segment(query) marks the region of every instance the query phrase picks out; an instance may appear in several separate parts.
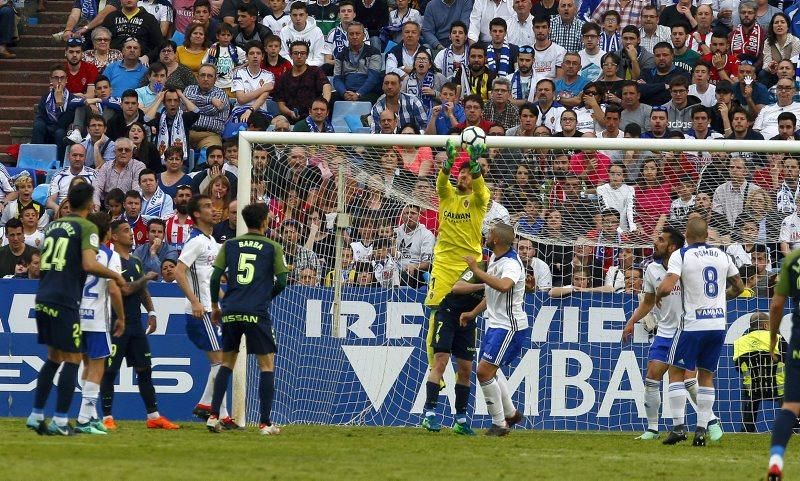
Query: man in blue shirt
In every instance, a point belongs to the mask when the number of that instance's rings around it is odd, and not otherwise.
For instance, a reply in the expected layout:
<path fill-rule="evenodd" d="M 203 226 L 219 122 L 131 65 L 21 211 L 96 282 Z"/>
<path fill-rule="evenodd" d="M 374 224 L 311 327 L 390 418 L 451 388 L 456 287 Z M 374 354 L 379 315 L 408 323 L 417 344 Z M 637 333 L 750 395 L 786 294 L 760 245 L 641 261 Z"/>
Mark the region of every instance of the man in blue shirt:
<path fill-rule="evenodd" d="M 140 61 L 141 51 L 141 47 L 139 41 L 134 38 L 128 38 L 123 45 L 123 60 L 113 62 L 106 66 L 103 73 L 110 81 L 112 88 L 112 96 L 117 97 L 121 97 L 126 90 L 138 88 L 141 84 L 141 80 L 147 69 Z"/>
<path fill-rule="evenodd" d="M 341 52 L 335 59 L 333 84 L 335 91 L 332 101 L 342 100 L 355 101 L 366 101 L 375 102 L 378 96 L 376 91 L 380 81 L 380 74 L 382 67 L 382 57 L 380 51 L 369 45 L 365 45 L 365 28 L 360 22 L 352 22 L 347 28 L 349 47 Z"/>

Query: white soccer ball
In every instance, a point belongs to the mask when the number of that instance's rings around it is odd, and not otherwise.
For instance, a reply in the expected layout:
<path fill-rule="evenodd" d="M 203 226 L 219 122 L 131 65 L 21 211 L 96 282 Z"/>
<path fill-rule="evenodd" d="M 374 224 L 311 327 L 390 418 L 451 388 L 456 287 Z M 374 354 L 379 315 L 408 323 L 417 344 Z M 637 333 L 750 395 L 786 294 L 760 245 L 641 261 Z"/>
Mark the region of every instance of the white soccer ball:
<path fill-rule="evenodd" d="M 461 142 L 462 148 L 466 149 L 468 147 L 486 143 L 486 133 L 480 127 L 474 126 L 469 126 L 464 129 L 461 134 Z"/>

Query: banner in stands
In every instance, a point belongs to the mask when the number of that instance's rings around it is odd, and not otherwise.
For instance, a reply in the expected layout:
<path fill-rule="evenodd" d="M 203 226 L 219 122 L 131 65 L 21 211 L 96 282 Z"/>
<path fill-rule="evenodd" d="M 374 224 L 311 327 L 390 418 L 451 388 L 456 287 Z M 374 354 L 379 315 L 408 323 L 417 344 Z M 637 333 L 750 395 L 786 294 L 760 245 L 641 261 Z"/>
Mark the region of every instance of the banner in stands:
<path fill-rule="evenodd" d="M 428 322 L 422 306 L 425 291 L 344 289 L 337 332 L 333 332 L 333 289 L 291 287 L 276 300 L 272 311 L 278 345 L 276 396 L 273 419 L 282 424 L 301 422 L 340 424 L 401 425 L 418 424 L 424 403 L 427 362 L 423 341 Z M 533 326 L 521 359 L 505 370 L 518 408 L 524 409 L 526 427 L 540 429 L 592 429 L 641 430 L 645 423 L 643 375 L 647 360 L 648 333 L 638 328 L 631 343 L 622 346 L 620 339 L 624 323 L 637 304 L 634 296 L 586 293 L 555 301 L 542 294 L 528 295 L 526 308 Z M 174 420 L 187 420 L 202 393 L 208 373 L 208 360 L 186 337 L 182 294 L 175 284 L 150 283 L 150 289 L 158 316 L 158 328 L 150 338 L 159 411 Z M 46 349 L 36 343 L 34 307 L 36 281 L 0 280 L 0 373 L 0 416 L 26 416 L 32 404 L 36 375 L 46 356 Z M 750 313 L 768 310 L 768 299 L 739 299 L 728 303 L 729 328 L 718 372 L 716 410 L 726 431 L 739 430 L 741 377 L 732 364 L 732 344 L 749 326 Z M 120 419 L 143 419 L 145 414 L 133 371 L 124 364 L 115 388 L 114 415 Z M 452 422 L 455 377 L 451 368 L 447 370 L 439 408 L 447 422 Z M 489 423 L 481 393 L 473 387 L 474 425 L 485 426 Z M 248 388 L 248 421 L 257 421 L 256 388 Z M 759 430 L 766 431 L 773 416 L 773 403 L 768 403 L 758 422 Z M 249 379 L 257 379 L 251 360 Z M 78 393 L 71 413 L 77 411 Z M 788 321 L 781 329 L 788 335 Z"/>

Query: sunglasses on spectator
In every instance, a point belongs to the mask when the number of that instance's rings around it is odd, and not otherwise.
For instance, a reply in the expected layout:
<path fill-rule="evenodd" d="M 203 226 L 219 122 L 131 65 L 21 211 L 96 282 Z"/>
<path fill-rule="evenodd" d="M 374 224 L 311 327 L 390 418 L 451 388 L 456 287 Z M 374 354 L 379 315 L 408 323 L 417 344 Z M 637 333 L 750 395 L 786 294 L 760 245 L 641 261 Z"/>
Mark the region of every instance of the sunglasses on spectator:
<path fill-rule="evenodd" d="M 67 47 L 83 46 L 84 42 L 82 38 L 78 37 L 72 37 L 74 38 L 70 38 L 67 42 Z"/>
<path fill-rule="evenodd" d="M 127 152 L 132 152 L 132 149 L 127 147 L 120 147 L 115 149 L 116 152 L 124 153 Z"/>
<path fill-rule="evenodd" d="M 651 111 L 666 112 L 668 111 L 667 107 L 663 106 L 653 106 Z"/>
<path fill-rule="evenodd" d="M 190 189 L 192 188 L 191 185 L 187 184 L 183 184 L 176 186 L 176 190 L 185 189 Z"/>
<path fill-rule="evenodd" d="M 109 38 L 103 37 L 99 37 L 93 40 L 96 42 L 110 42 L 111 39 Z"/>
<path fill-rule="evenodd" d="M 519 47 L 519 53 L 528 54 L 533 54 L 534 52 L 534 50 L 532 46 L 524 45 L 526 46 L 523 46 Z"/>

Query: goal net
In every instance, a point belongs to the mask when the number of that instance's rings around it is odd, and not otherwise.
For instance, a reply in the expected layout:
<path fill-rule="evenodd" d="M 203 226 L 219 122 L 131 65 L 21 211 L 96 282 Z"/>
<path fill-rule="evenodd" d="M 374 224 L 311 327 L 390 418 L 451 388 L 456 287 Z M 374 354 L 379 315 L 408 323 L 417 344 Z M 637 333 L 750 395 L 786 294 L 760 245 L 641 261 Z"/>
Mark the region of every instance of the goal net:
<path fill-rule="evenodd" d="M 504 370 L 527 428 L 637 430 L 645 428 L 644 375 L 652 332 L 651 318 L 637 324 L 631 342 L 621 343 L 622 329 L 642 296 L 644 271 L 653 260 L 653 241 L 666 225 L 683 231 L 688 217 L 699 216 L 710 222 L 710 241 L 732 256 L 748 288 L 742 296 L 728 303 L 728 332 L 717 375 L 715 412 L 727 432 L 749 428 L 766 431 L 782 391 L 782 364 L 753 367 L 759 347 L 735 348 L 736 341 L 764 327 L 753 314 L 766 313 L 782 256 L 800 242 L 798 143 L 771 141 L 617 139 L 489 136 L 487 157 L 479 160 L 492 197 L 483 230 L 499 220 L 514 225 L 518 238 L 517 250 L 526 267 L 526 308 L 532 328 L 520 359 Z M 424 306 L 433 246 L 439 225 L 435 179 L 446 157 L 444 136 L 268 133 L 240 133 L 238 206 L 264 201 L 271 209 L 270 235 L 284 246 L 291 284 L 273 303 L 272 315 L 278 344 L 274 420 L 279 423 L 411 425 L 420 423 L 428 364 L 425 347 L 429 312 Z M 251 359 L 234 392 L 245 398 L 248 422 L 258 420 L 258 367 Z M 439 405 L 446 422 L 453 422 L 455 373 L 448 367 Z M 489 424 L 482 395 L 473 380 L 470 410 L 475 427 Z M 449 180 L 454 184 L 459 163 L 469 158 L 462 153 Z M 669 420 L 669 403 L 662 402 L 662 419 Z"/>

